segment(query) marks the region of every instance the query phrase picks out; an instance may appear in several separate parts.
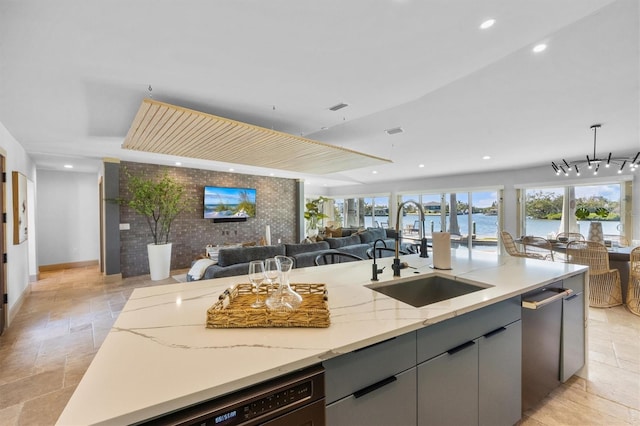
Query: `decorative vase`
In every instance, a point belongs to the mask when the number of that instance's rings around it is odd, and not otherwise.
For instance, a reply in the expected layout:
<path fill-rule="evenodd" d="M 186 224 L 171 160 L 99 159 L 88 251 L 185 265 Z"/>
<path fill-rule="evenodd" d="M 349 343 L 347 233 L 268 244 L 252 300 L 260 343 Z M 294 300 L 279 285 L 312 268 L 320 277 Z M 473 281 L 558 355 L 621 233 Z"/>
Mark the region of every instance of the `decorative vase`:
<path fill-rule="evenodd" d="M 604 241 L 603 235 L 602 224 L 599 222 L 591 222 L 590 225 L 587 239 L 590 241 L 598 242 L 603 243 Z"/>
<path fill-rule="evenodd" d="M 172 243 L 165 244 L 147 244 L 150 274 L 153 281 L 167 279 L 170 275 L 171 257 Z"/>
<path fill-rule="evenodd" d="M 275 257 L 279 275 L 279 285 L 276 290 L 266 301 L 267 307 L 272 310 L 294 310 L 298 308 L 302 302 L 302 297 L 290 287 L 289 274 L 293 267 L 294 261 L 291 257 L 284 256 L 279 255 Z"/>

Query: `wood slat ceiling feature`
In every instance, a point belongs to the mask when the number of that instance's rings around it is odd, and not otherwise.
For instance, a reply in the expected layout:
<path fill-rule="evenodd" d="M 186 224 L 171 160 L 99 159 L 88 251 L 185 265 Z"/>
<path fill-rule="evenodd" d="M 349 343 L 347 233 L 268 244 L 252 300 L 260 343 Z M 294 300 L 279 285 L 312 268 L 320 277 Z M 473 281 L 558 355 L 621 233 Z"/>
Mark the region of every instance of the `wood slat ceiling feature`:
<path fill-rule="evenodd" d="M 390 163 L 390 160 L 300 137 L 149 99 L 144 99 L 135 117 L 122 146 L 126 149 L 223 162 L 315 174 L 325 174 Z"/>

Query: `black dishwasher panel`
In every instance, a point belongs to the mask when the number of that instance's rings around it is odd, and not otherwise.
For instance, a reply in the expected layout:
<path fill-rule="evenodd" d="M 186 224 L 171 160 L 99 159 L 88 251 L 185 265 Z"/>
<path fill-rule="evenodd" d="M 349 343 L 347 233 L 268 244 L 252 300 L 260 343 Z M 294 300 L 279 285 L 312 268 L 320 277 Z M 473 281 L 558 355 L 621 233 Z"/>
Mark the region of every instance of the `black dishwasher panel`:
<path fill-rule="evenodd" d="M 568 295 L 567 291 L 559 287 L 547 287 L 522 295 L 522 412 L 532 408 L 560 384 L 561 337 L 562 325 L 562 297 Z"/>
<path fill-rule="evenodd" d="M 144 425 L 174 425 L 223 426 L 283 425 L 292 426 L 324 426 L 325 419 L 324 369 L 320 366 L 314 366 L 236 392 L 232 394 L 201 403 L 140 423 Z"/>

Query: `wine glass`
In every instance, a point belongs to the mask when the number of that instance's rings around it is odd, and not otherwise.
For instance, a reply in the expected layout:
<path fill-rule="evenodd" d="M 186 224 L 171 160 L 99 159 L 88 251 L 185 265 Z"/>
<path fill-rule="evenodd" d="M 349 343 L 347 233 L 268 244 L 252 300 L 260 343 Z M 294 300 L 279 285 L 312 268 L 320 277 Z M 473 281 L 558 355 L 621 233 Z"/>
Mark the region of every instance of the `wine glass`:
<path fill-rule="evenodd" d="M 275 258 L 269 258 L 265 260 L 265 275 L 269 288 L 268 292 L 270 293 L 273 291 L 274 283 L 275 283 L 279 273 L 277 264 Z"/>
<path fill-rule="evenodd" d="M 251 283 L 256 294 L 256 301 L 250 305 L 253 308 L 259 308 L 264 306 L 266 304 L 261 299 L 259 293 L 259 287 L 262 282 L 265 278 L 265 273 L 264 264 L 262 260 L 250 261 L 248 276 Z"/>

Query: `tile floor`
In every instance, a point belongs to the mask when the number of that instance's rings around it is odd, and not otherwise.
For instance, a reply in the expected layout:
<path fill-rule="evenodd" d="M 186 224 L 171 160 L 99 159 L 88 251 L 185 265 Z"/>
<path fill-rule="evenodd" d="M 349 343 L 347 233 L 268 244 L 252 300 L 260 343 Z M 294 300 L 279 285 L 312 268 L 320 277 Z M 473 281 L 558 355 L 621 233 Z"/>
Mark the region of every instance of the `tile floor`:
<path fill-rule="evenodd" d="M 11 326 L 0 338 L 0 425 L 50 425 L 54 424 L 133 289 L 145 286 L 173 283 L 173 278 L 152 283 L 148 276 L 136 277 L 116 281 L 103 278 L 96 267 L 42 273 L 40 280 L 32 284 L 32 293 L 28 296 Z M 590 309 L 589 331 L 590 347 L 590 380 L 575 377 L 557 389 L 536 408 L 526 412 L 519 425 L 527 426 L 548 425 L 640 425 L 640 317 L 630 314 L 623 306 L 609 309 Z M 185 270 L 173 273 L 185 274 Z"/>

